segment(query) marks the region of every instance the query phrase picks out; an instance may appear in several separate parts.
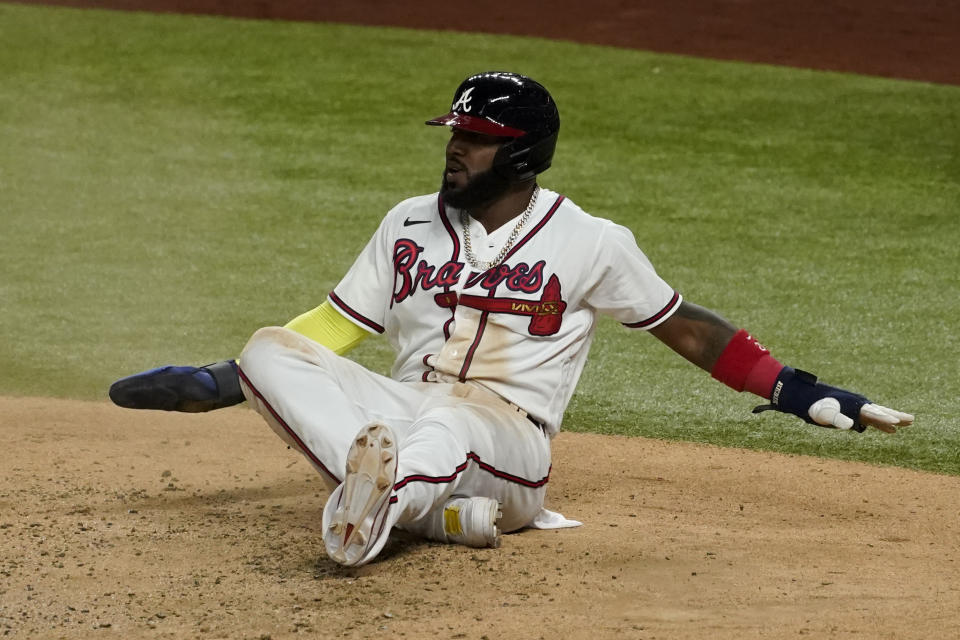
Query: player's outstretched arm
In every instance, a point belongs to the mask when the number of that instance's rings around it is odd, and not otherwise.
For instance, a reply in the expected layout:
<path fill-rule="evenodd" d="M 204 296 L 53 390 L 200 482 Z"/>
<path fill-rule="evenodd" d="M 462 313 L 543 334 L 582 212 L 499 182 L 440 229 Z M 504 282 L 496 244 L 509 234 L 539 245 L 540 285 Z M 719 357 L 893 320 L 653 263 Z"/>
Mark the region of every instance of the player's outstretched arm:
<path fill-rule="evenodd" d="M 749 391 L 768 399 L 771 403 L 755 408 L 755 412 L 771 409 L 795 415 L 809 423 L 830 428 L 851 429 L 862 432 L 870 425 L 887 433 L 894 433 L 897 427 L 910 426 L 915 416 L 872 403 L 864 396 L 822 383 L 812 374 L 783 365 L 771 356 L 770 352 L 745 331 L 736 327 L 712 311 L 685 301 L 673 315 L 651 331 L 658 339 L 717 379 L 738 391 Z"/>

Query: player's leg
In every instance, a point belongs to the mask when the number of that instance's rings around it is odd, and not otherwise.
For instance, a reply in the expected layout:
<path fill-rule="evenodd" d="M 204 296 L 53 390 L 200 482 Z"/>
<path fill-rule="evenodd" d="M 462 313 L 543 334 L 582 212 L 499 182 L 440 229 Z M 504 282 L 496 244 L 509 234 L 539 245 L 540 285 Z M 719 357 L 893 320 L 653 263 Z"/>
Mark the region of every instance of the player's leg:
<path fill-rule="evenodd" d="M 511 532 L 529 524 L 542 508 L 550 467 L 550 442 L 543 430 L 502 400 L 468 385 L 453 385 L 451 396 L 430 398 L 422 414 L 400 438 L 394 520 L 402 528 L 435 540 L 478 546 L 497 546 L 499 542 L 497 527 Z"/>
<path fill-rule="evenodd" d="M 410 427 L 410 433 L 401 440 L 398 477 L 396 492 L 400 501 L 399 521 L 407 525 L 423 520 L 453 496 L 486 497 L 500 501 L 502 513 L 500 527 L 505 531 L 517 530 L 531 521 L 542 505 L 550 467 L 549 440 L 538 427 L 504 403 L 500 407 L 468 403 L 430 410 Z"/>
<path fill-rule="evenodd" d="M 351 566 L 365 563 L 376 556 L 385 544 L 396 519 L 390 508 L 396 500 L 393 495 L 397 474 L 397 440 L 390 426 L 380 423 L 373 423 L 360 429 L 347 455 L 345 480 L 331 494 L 324 509 L 322 523 L 324 544 L 328 555 L 337 562 Z"/>
<path fill-rule="evenodd" d="M 323 524 L 326 549 L 333 560 L 348 565 L 362 565 L 374 559 L 384 546 L 394 525 L 432 540 L 476 546 L 499 546 L 499 525 L 508 532 L 526 526 L 541 509 L 550 466 L 548 437 L 536 426 L 499 399 L 494 403 L 475 403 L 449 396 L 428 400 L 426 410 L 406 429 L 391 430 L 387 425 L 375 424 L 361 429 L 348 456 L 348 478 L 331 495 L 324 511 Z"/>
<path fill-rule="evenodd" d="M 400 428 L 410 423 L 423 400 L 422 394 L 415 388 L 374 373 L 295 332 L 277 326 L 256 331 L 241 354 L 239 366 L 242 390 L 253 408 L 262 415 L 273 430 L 289 445 L 302 453 L 319 471 L 331 490 L 343 482 L 348 452 L 359 430 L 372 422 L 383 422 Z"/>
<path fill-rule="evenodd" d="M 332 491 L 323 514 L 324 538 L 329 556 L 344 564 L 364 564 L 380 552 L 392 527 L 398 524 L 434 539 L 475 545 L 488 537 L 464 535 L 442 525 L 496 519 L 498 502 L 503 508 L 502 526 L 509 531 L 526 525 L 540 509 L 549 468 L 549 442 L 544 433 L 501 400 L 463 384 L 405 384 L 380 376 L 292 331 L 272 327 L 255 333 L 239 359 L 243 394 L 282 439 L 305 455 L 322 474 Z M 444 521 L 444 508 L 454 496 L 490 498 L 481 509 L 475 503 L 454 502 Z"/>
<path fill-rule="evenodd" d="M 497 546 L 499 539 L 498 525 L 509 531 L 528 525 L 541 509 L 550 467 L 549 439 L 542 430 L 501 400 L 468 391 L 467 385 L 446 386 L 462 394 L 430 397 L 424 404 L 424 411 L 409 427 L 392 430 L 386 425 L 375 424 L 361 429 L 348 456 L 348 479 L 332 493 L 324 511 L 323 524 L 327 553 L 341 564 L 360 565 L 369 562 L 381 551 L 394 525 L 430 539 L 473 546 Z M 478 398 L 464 398 L 464 393 Z"/>

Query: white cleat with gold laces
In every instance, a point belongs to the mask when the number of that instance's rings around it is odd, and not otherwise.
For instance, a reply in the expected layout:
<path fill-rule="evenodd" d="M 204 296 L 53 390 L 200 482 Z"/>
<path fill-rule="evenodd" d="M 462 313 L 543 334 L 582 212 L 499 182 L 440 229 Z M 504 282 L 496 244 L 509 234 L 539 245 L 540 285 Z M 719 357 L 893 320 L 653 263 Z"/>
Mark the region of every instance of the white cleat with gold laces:
<path fill-rule="evenodd" d="M 496 499 L 485 497 L 456 497 L 448 500 L 444 505 L 442 512 L 444 541 L 472 547 L 499 547 L 501 543 L 501 532 L 497 523 L 502 516 L 500 504 Z"/>

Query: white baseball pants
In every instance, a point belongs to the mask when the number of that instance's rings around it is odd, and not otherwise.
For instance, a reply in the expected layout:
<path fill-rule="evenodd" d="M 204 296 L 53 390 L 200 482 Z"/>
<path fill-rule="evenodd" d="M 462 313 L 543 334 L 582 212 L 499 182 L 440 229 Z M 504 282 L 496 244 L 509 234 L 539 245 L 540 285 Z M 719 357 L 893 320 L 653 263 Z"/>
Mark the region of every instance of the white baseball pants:
<path fill-rule="evenodd" d="M 427 532 L 430 517 L 451 496 L 486 496 L 502 501 L 501 530 L 512 531 L 530 524 L 541 510 L 551 466 L 549 437 L 520 411 L 491 392 L 469 383 L 400 382 L 370 371 L 360 365 L 295 332 L 281 327 L 266 327 L 253 334 L 240 357 L 241 386 L 248 401 L 284 442 L 302 453 L 320 473 L 331 491 L 344 480 L 347 453 L 359 429 L 374 421 L 390 425 L 399 443 L 397 481 L 393 489 L 398 508 L 391 509 L 392 524 L 413 532 Z"/>

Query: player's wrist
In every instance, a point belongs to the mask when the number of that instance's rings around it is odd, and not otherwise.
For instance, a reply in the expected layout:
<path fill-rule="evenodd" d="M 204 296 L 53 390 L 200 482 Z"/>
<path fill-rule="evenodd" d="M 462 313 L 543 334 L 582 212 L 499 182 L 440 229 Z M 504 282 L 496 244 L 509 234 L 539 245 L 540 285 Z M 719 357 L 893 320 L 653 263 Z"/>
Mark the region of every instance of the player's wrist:
<path fill-rule="evenodd" d="M 746 331 L 741 329 L 731 338 L 711 370 L 712 377 L 738 391 L 748 391 L 764 398 L 769 399 L 780 373 L 784 369 L 784 365 L 771 355 L 769 351 Z"/>
<path fill-rule="evenodd" d="M 246 400 L 241 389 L 238 371 L 238 363 L 234 358 L 204 366 L 200 369 L 206 371 L 212 378 L 216 386 L 216 395 L 211 398 L 209 405 L 211 409 L 216 409 L 236 405 Z"/>

